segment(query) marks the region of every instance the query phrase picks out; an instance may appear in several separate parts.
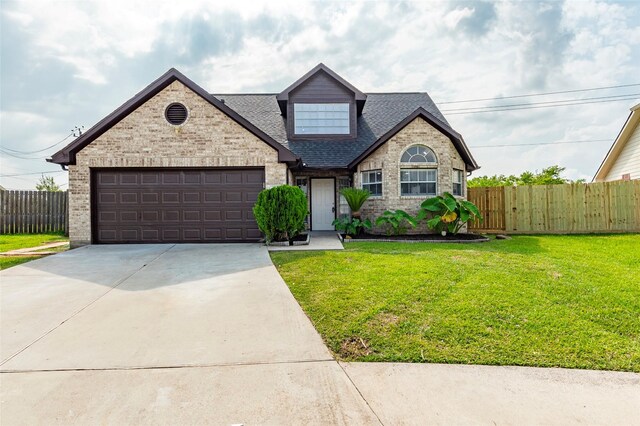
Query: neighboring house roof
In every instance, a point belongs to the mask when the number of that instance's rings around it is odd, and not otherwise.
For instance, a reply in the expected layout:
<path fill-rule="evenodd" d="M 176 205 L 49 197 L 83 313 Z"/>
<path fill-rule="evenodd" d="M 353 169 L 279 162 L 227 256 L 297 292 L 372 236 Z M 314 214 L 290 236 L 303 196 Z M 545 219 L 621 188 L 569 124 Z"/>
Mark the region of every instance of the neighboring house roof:
<path fill-rule="evenodd" d="M 229 106 L 300 157 L 308 167 L 319 168 L 339 168 L 354 167 L 367 155 L 418 116 L 424 118 L 431 124 L 450 138 L 460 153 L 469 170 L 475 170 L 479 168 L 459 134 L 453 130 L 427 93 L 368 93 L 362 114 L 358 119 L 357 138 L 349 141 L 335 140 L 287 140 L 287 136 L 285 119 L 281 114 L 275 94 L 214 94 Z"/>
<path fill-rule="evenodd" d="M 640 103 L 630 108 L 630 113 L 626 121 L 597 171 L 592 181 L 605 181 L 612 168 L 619 159 L 620 155 L 634 133 L 640 122 Z"/>
<path fill-rule="evenodd" d="M 46 161 L 63 165 L 75 164 L 75 154 L 104 133 L 121 120 L 175 81 L 179 81 L 263 141 L 278 151 L 279 161 L 284 162 L 294 162 L 299 160 L 294 154 L 281 144 L 276 141 L 242 116 L 208 93 L 202 88 L 175 69 L 172 68 L 141 91 L 64 148 L 56 153 Z"/>

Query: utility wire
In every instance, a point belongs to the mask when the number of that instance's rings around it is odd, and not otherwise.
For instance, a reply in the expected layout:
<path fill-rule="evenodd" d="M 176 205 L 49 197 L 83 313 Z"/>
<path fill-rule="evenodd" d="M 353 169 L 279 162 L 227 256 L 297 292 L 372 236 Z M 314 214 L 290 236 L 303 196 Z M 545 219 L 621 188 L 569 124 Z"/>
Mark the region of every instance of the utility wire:
<path fill-rule="evenodd" d="M 13 154 L 15 153 L 8 152 L 2 149 L 0 149 L 0 153 L 14 158 L 26 160 L 38 160 L 43 159 L 49 157 L 48 155 L 35 157 L 27 157 L 19 155 Z"/>
<path fill-rule="evenodd" d="M 577 105 L 582 105 L 603 103 L 612 102 L 625 101 L 637 99 L 638 98 L 634 96 L 627 98 L 615 99 L 595 101 L 581 102 L 574 102 L 562 104 L 548 105 L 535 106 L 498 109 L 475 111 L 466 111 L 450 112 L 446 115 L 457 115 L 467 114 L 488 113 L 495 112 L 514 111 L 532 109 L 547 108 L 568 106 Z"/>
<path fill-rule="evenodd" d="M 536 143 L 514 144 L 485 145 L 471 146 L 468 148 L 476 149 L 483 148 L 506 147 L 532 146 L 548 145 L 569 144 L 587 143 L 591 143 L 612 142 L 608 139 L 601 139 L 599 140 L 584 140 L 562 141 L 550 142 Z"/>
<path fill-rule="evenodd" d="M 640 82 L 635 84 L 630 84 L 611 86 L 607 86 L 591 88 L 560 91 L 537 93 L 517 95 L 496 97 L 492 98 L 486 98 L 472 99 L 452 101 L 440 102 L 437 104 L 441 105 L 445 104 L 464 103 L 495 100 L 510 99 L 527 97 L 531 97 L 544 96 L 558 94 L 574 93 L 592 91 L 618 88 L 640 86 Z"/>
<path fill-rule="evenodd" d="M 10 151 L 17 154 L 21 154 L 25 155 L 34 154 L 49 150 L 50 149 L 62 143 L 68 139 L 70 137 L 74 135 L 73 131 L 69 134 L 65 138 L 54 144 L 45 148 L 39 150 L 31 151 L 25 151 L 15 150 L 10 148 L 4 147 L 1 148 L 6 151 Z"/>
<path fill-rule="evenodd" d="M 640 96 L 640 93 L 631 93 L 627 94 L 597 97 L 585 98 L 571 99 L 548 101 L 528 103 L 510 104 L 496 105 L 490 106 L 476 107 L 472 107 L 453 109 L 445 109 L 441 112 L 446 112 L 480 110 L 488 109 L 505 108 L 540 105 L 547 105 L 551 106 L 554 104 L 560 104 L 570 102 L 578 102 L 594 100 L 611 99 L 611 100 L 621 98 L 633 97 Z"/>
<path fill-rule="evenodd" d="M 57 171 L 48 171 L 36 172 L 28 173 L 14 174 L 0 175 L 0 177 L 15 177 L 31 175 L 46 174 L 61 173 L 66 171 L 63 170 L 59 170 Z"/>

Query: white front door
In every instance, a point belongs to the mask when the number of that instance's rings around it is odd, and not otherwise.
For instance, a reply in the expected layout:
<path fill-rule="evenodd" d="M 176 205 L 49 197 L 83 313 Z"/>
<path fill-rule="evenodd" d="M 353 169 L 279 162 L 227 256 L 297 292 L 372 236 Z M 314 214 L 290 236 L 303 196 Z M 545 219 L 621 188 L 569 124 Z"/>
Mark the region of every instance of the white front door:
<path fill-rule="evenodd" d="M 312 221 L 311 226 L 311 230 L 334 230 L 332 223 L 335 218 L 335 183 L 334 179 L 311 179 L 311 217 Z"/>

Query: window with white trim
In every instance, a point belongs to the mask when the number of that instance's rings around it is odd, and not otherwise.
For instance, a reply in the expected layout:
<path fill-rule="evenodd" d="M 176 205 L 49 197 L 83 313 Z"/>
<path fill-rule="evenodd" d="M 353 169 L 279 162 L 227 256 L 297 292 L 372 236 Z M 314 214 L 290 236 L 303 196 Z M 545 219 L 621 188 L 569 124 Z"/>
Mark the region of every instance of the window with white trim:
<path fill-rule="evenodd" d="M 401 196 L 423 196 L 436 195 L 437 187 L 437 169 L 401 169 L 400 174 Z"/>
<path fill-rule="evenodd" d="M 362 189 L 370 192 L 373 197 L 382 197 L 382 170 L 372 170 L 370 171 L 366 171 L 361 173 L 362 183 Z"/>
<path fill-rule="evenodd" d="M 350 135 L 350 122 L 349 103 L 322 103 L 318 104 L 304 103 L 294 103 L 294 133 L 297 135 L 337 135 L 339 134 Z"/>
<path fill-rule="evenodd" d="M 403 154 L 401 158 L 401 163 L 410 163 L 433 164 L 437 164 L 437 160 L 434 152 L 429 148 L 423 145 L 416 145 L 407 149 Z"/>
<path fill-rule="evenodd" d="M 463 170 L 453 169 L 453 184 L 452 191 L 453 195 L 460 196 L 464 195 L 463 194 Z"/>

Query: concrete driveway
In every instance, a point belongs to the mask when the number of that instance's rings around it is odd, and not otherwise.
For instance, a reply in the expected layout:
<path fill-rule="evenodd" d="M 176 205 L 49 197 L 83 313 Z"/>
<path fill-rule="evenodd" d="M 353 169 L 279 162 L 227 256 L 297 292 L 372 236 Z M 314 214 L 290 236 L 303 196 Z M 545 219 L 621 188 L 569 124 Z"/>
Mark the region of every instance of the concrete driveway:
<path fill-rule="evenodd" d="M 0 272 L 0 357 L 0 424 L 297 424 L 412 425 L 435 424 L 640 424 L 640 375 L 631 373 L 512 367 L 376 363 L 337 363 L 332 357 L 273 266 L 264 247 L 257 245 L 135 245 L 84 247 Z"/>
<path fill-rule="evenodd" d="M 85 247 L 2 271 L 1 317 L 2 399 L 1 420 L 3 424 L 98 423 L 183 423 L 249 424 L 262 423 L 374 423 L 378 422 L 343 370 L 333 358 L 273 266 L 264 247 L 252 244 L 232 245 L 129 245 Z"/>

